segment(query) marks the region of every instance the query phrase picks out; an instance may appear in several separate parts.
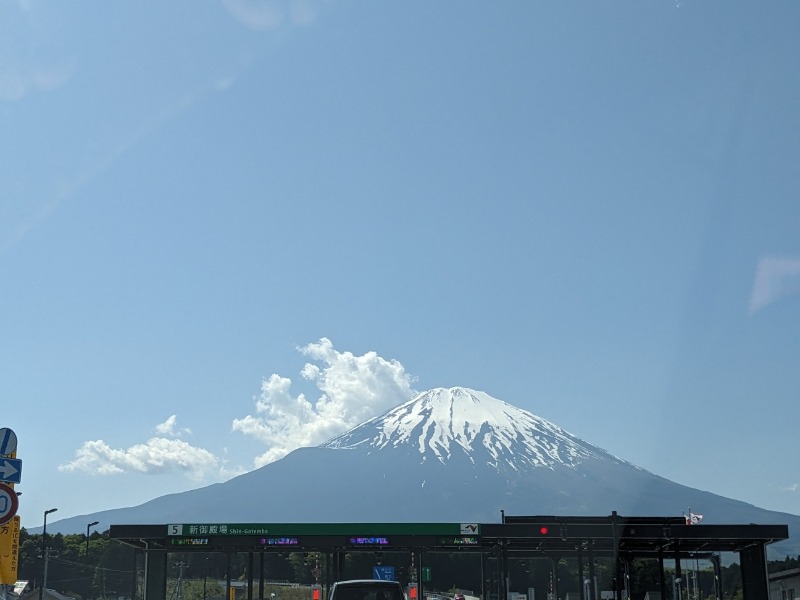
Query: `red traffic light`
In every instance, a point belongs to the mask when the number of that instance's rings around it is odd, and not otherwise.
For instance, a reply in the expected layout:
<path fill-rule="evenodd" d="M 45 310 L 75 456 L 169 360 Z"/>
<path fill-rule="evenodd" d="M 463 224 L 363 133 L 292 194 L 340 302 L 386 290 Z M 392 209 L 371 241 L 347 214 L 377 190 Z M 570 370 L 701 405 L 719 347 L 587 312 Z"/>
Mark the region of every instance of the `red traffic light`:
<path fill-rule="evenodd" d="M 539 529 L 539 533 L 542 535 L 547 535 L 549 531 L 547 526 L 541 526 Z"/>

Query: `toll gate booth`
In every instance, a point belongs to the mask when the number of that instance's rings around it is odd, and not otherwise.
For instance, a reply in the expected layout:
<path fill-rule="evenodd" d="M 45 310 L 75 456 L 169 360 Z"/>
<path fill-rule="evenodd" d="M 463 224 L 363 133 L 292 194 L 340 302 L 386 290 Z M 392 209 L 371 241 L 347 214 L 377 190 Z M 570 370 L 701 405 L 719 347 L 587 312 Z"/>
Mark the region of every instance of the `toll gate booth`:
<path fill-rule="evenodd" d="M 788 525 L 687 525 L 682 517 L 624 517 L 613 513 L 605 517 L 523 516 L 503 516 L 502 523 L 356 523 L 111 525 L 109 537 L 137 549 L 144 559 L 144 583 L 141 590 L 134 589 L 133 597 L 145 600 L 162 600 L 167 597 L 167 558 L 170 553 L 194 552 L 221 553 L 230 558 L 233 553 L 247 553 L 246 600 L 264 600 L 264 556 L 270 552 L 319 552 L 325 556 L 323 582 L 331 582 L 342 578 L 345 554 L 353 552 L 407 552 L 415 573 L 423 573 L 425 557 L 434 552 L 478 553 L 482 570 L 491 573 L 480 592 L 482 600 L 509 600 L 509 562 L 523 557 L 548 559 L 555 566 L 562 557 L 570 559 L 580 579 L 592 580 L 596 560 L 611 560 L 614 567 L 613 600 L 628 600 L 622 596 L 628 587 L 629 567 L 634 559 L 652 559 L 659 563 L 661 600 L 682 600 L 679 585 L 676 595 L 665 575 L 667 565 L 671 565 L 674 579 L 681 580 L 681 562 L 687 559 L 711 560 L 719 580 L 719 555 L 723 552 L 738 553 L 742 576 L 744 600 L 770 600 L 766 562 L 766 548 L 768 544 L 788 538 Z M 581 587 L 576 600 L 603 600 L 592 586 Z M 417 577 L 415 592 L 419 600 L 425 599 L 423 577 Z M 557 573 L 551 598 L 560 600 Z M 319 600 L 325 600 L 327 590 L 322 586 Z M 227 590 L 233 589 L 228 568 Z M 725 600 L 718 585 L 717 600 Z"/>

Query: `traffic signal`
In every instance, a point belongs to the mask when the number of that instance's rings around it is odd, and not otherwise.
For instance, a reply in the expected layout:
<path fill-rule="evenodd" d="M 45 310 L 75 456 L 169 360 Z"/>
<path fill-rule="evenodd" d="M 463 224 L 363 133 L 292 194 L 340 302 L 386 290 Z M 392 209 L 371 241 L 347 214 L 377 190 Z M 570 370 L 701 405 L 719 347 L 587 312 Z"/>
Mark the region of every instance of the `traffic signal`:
<path fill-rule="evenodd" d="M 549 527 L 546 525 L 542 525 L 538 527 L 538 531 L 539 535 L 546 536 L 549 534 Z"/>

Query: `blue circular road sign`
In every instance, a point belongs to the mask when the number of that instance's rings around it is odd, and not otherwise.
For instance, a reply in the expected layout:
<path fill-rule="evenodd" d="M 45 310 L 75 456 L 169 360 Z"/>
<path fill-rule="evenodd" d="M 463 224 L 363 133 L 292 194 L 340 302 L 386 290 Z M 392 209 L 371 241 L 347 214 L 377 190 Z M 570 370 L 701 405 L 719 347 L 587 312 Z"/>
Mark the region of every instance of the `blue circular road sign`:
<path fill-rule="evenodd" d="M 17 437 L 13 430 L 6 428 L 0 428 L 0 456 L 7 456 L 15 453 L 17 448 Z"/>

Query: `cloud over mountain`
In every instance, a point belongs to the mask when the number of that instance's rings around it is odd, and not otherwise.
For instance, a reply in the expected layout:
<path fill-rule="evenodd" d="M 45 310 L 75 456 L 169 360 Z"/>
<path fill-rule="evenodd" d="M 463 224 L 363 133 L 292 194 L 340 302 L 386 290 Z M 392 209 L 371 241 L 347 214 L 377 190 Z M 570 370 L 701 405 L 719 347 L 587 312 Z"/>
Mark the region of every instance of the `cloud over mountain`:
<path fill-rule="evenodd" d="M 256 414 L 235 419 L 232 426 L 234 430 L 256 439 L 265 444 L 267 449 L 254 460 L 255 466 L 262 466 L 281 458 L 296 448 L 316 445 L 358 424 L 366 419 L 414 396 L 413 379 L 398 361 L 385 359 L 372 352 L 357 356 L 350 352 L 338 352 L 328 338 L 322 338 L 316 343 L 308 344 L 298 350 L 315 361 L 306 363 L 301 372 L 303 378 L 313 383 L 323 393 L 315 400 L 310 400 L 303 394 L 292 395 L 290 379 L 274 374 L 262 382 L 260 395 L 255 402 Z"/>
<path fill-rule="evenodd" d="M 293 394 L 291 379 L 273 373 L 262 381 L 260 394 L 255 400 L 255 413 L 232 420 L 231 431 L 253 438 L 263 445 L 264 450 L 253 459 L 253 466 L 259 467 L 279 459 L 298 448 L 316 445 L 357 425 L 367 419 L 413 397 L 417 393 L 412 387 L 414 379 L 399 361 L 384 359 L 372 350 L 360 355 L 336 350 L 330 339 L 324 338 L 296 349 L 310 360 L 300 370 L 301 377 L 312 384 L 321 394 L 314 400 L 301 393 Z M 61 472 L 80 472 L 103 476 L 131 473 L 152 475 L 171 473 L 183 475 L 196 484 L 224 480 L 249 470 L 240 466 L 230 465 L 226 457 L 186 440 L 193 433 L 190 427 L 178 426 L 178 416 L 174 414 L 155 426 L 155 435 L 127 447 L 115 447 L 111 441 L 99 439 L 85 441 L 75 452 L 74 458 L 58 467 Z"/>

